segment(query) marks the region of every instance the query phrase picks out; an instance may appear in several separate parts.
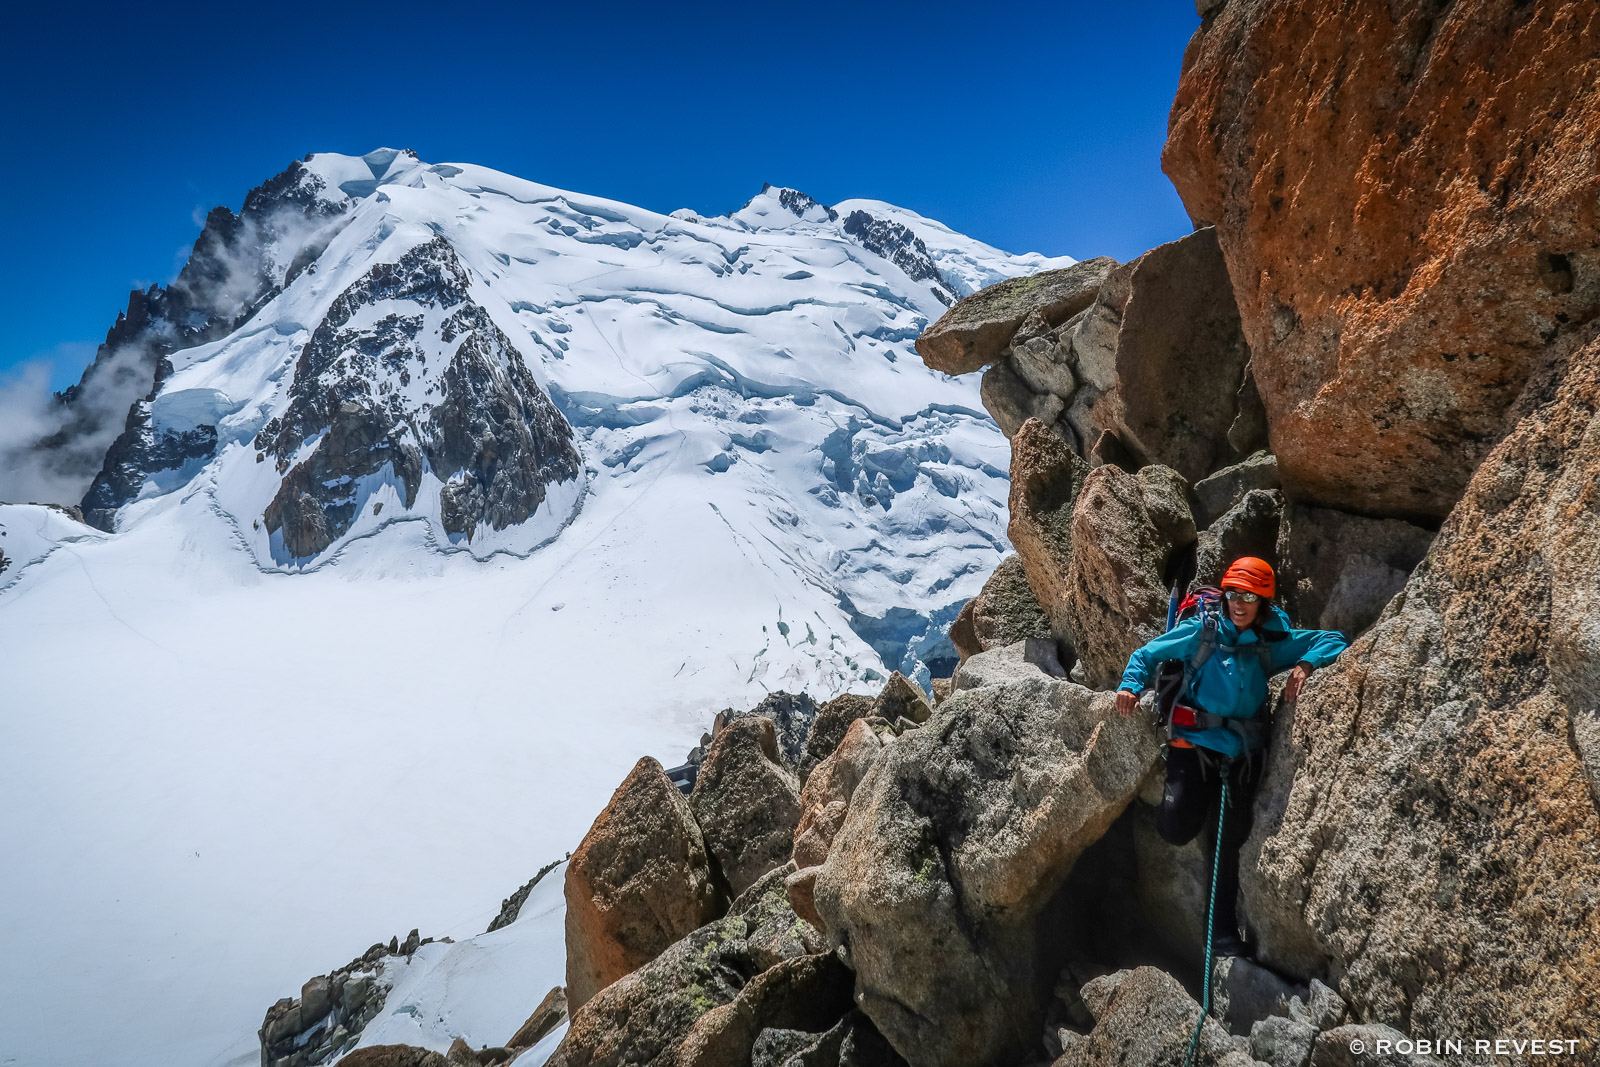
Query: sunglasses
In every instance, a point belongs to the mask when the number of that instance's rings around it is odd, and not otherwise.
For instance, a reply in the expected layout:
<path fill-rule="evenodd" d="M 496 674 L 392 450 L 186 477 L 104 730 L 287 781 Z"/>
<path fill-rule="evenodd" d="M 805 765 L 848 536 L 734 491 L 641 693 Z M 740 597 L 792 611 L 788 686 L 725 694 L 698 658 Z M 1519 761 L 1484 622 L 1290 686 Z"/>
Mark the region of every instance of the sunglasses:
<path fill-rule="evenodd" d="M 1236 601 L 1246 603 L 1254 603 L 1261 599 L 1259 595 L 1252 592 L 1231 589 L 1224 592 L 1225 598 L 1230 601 Z"/>

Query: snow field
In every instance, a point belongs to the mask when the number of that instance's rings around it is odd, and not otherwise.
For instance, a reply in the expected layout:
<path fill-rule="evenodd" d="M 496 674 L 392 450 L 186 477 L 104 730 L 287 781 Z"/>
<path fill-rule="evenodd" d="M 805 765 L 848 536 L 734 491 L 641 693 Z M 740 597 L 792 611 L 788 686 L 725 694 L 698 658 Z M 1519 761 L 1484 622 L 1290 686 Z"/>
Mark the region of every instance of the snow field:
<path fill-rule="evenodd" d="M 0 577 L 0 638 L 7 678 L 0 715 L 0 901 L 0 1066 L 256 1064 L 256 1030 L 268 1005 L 392 935 L 454 936 L 391 970 L 396 992 L 362 1043 L 404 1040 L 443 1050 L 458 1033 L 475 1045 L 504 1042 L 563 971 L 559 870 L 546 877 L 514 926 L 477 938 L 508 894 L 573 847 L 640 755 L 676 765 L 722 706 L 753 706 L 767 691 L 869 692 L 895 667 L 924 678 L 950 619 L 1005 553 L 1007 443 L 979 407 L 977 384 L 929 372 L 910 343 L 944 308 L 930 287 L 843 234 L 841 219 L 857 208 L 914 230 L 956 291 L 1070 261 L 1006 255 L 905 210 L 867 200 L 795 213 L 770 189 L 730 218 L 658 214 L 464 165 L 431 166 L 385 150 L 364 157 L 316 156 L 309 165 L 344 214 L 315 228 L 318 259 L 232 336 L 173 356 L 174 372 L 151 407 L 158 430 L 216 423 L 220 445 L 213 459 L 152 476 L 108 538 L 47 509 L 0 504 L 1 549 L 18 561 Z M 280 484 L 272 462 L 257 463 L 253 436 L 287 406 L 299 353 L 338 296 L 372 268 L 443 234 L 470 275 L 470 289 L 573 425 L 586 468 L 527 523 L 456 545 L 443 535 L 432 473 L 408 513 L 388 470 L 361 481 L 357 523 L 315 560 L 280 564 L 258 519 Z M 285 230 L 272 262 L 291 263 L 305 228 Z M 428 395 L 395 381 L 421 416 Z"/>

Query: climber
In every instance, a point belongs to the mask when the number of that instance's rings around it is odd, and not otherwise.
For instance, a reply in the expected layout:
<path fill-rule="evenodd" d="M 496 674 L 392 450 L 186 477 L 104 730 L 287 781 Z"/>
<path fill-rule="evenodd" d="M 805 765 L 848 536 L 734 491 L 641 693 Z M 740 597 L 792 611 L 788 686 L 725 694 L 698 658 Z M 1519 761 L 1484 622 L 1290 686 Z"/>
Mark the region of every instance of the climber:
<path fill-rule="evenodd" d="M 1283 700 L 1294 703 L 1311 672 L 1332 662 L 1349 644 L 1337 631 L 1293 630 L 1286 612 L 1272 603 L 1276 578 L 1269 563 L 1254 557 L 1240 557 L 1226 571 L 1220 583 L 1225 612 L 1208 611 L 1217 590 L 1201 594 L 1200 611 L 1132 653 L 1117 694 L 1118 712 L 1127 716 L 1136 708 L 1140 693 L 1155 682 L 1158 665 L 1171 660 L 1181 664 L 1165 755 L 1166 779 L 1156 826 L 1163 838 L 1175 845 L 1187 844 L 1206 826 L 1217 826 L 1220 778 L 1227 775 L 1229 804 L 1220 819 L 1220 847 L 1207 850 L 1217 854 L 1214 951 L 1218 955 L 1250 956 L 1254 948 L 1240 936 L 1236 907 L 1239 850 L 1250 832 L 1254 797 L 1264 761 L 1253 758 L 1268 741 L 1267 677 L 1294 668 L 1283 689 Z"/>

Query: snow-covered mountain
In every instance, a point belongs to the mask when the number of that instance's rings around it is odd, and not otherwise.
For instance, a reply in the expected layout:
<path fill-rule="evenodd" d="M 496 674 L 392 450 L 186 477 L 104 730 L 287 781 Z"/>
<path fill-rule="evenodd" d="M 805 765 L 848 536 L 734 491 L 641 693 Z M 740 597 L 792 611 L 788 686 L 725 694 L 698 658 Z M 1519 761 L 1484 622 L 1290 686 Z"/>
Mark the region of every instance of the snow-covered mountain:
<path fill-rule="evenodd" d="M 16 963 L 0 981 L 0 1063 L 248 1063 L 264 1005 L 391 933 L 473 934 L 503 895 L 572 846 L 640 750 L 677 763 L 716 710 L 784 687 L 824 698 L 900 670 L 923 679 L 945 668 L 947 624 L 1005 551 L 1007 443 L 979 406 L 976 384 L 929 372 L 910 343 L 953 300 L 1004 277 L 1071 262 L 1005 254 L 906 210 L 866 199 L 825 206 L 794 190 L 768 187 L 732 216 L 663 215 L 461 164 L 429 166 L 406 151 L 309 156 L 250 194 L 242 213 L 213 212 L 180 286 L 137 295 L 97 363 L 123 382 L 149 376 L 83 502 L 94 531 L 45 508 L 0 506 L 0 639 L 11 675 L 0 730 L 1 939 Z M 62 459 L 60 440 L 37 446 L 41 467 Z"/>

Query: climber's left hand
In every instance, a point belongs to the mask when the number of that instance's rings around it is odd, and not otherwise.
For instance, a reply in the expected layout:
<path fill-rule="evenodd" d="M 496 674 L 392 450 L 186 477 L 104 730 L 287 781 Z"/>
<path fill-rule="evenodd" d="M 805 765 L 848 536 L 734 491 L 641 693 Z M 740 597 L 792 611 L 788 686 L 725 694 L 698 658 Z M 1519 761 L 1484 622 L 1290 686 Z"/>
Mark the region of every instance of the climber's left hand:
<path fill-rule="evenodd" d="M 1283 692 L 1283 699 L 1287 702 L 1293 703 L 1297 700 L 1303 686 L 1315 669 L 1309 665 L 1301 662 L 1295 666 L 1286 683 Z"/>

